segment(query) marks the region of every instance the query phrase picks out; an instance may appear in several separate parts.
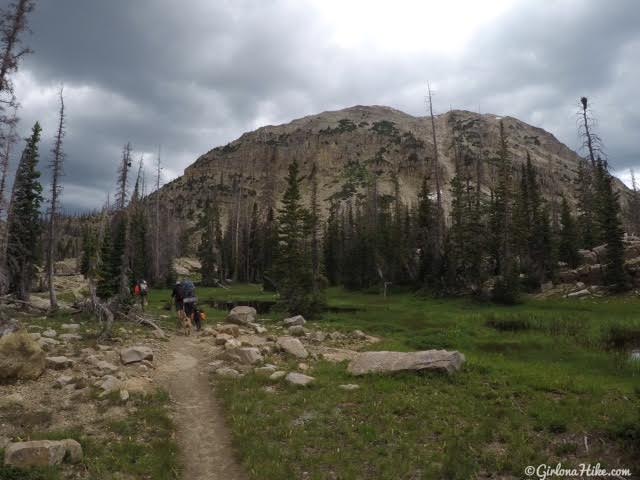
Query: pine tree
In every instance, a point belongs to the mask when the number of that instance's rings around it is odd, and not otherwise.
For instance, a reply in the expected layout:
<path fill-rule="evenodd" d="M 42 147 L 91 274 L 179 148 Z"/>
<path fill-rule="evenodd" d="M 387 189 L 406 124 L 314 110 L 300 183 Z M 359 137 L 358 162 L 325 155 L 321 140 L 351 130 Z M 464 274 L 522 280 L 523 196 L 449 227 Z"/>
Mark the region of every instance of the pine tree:
<path fill-rule="evenodd" d="M 513 207 L 512 178 L 512 166 L 503 122 L 500 121 L 500 143 L 498 163 L 498 172 L 497 185 L 493 195 L 490 215 L 491 239 L 493 246 L 495 271 L 498 276 L 494 287 L 493 298 L 497 302 L 509 304 L 518 302 L 519 288 L 519 278 L 515 256 L 513 252 L 513 238 L 514 234 L 512 213 Z"/>
<path fill-rule="evenodd" d="M 584 160 L 580 160 L 578 165 L 577 186 L 577 204 L 579 233 L 579 243 L 582 248 L 591 249 L 595 246 L 597 241 L 594 234 L 594 227 L 595 227 L 593 215 L 595 197 L 593 185 L 593 170 L 589 163 Z"/>
<path fill-rule="evenodd" d="M 82 239 L 82 246 L 83 244 L 82 255 L 80 265 L 80 273 L 87 278 L 92 274 L 92 269 L 95 268 L 95 260 L 97 256 L 97 239 L 95 234 L 89 226 L 85 226 L 83 230 Z"/>
<path fill-rule="evenodd" d="M 439 288 L 438 276 L 439 274 L 439 265 L 438 261 L 439 257 L 436 253 L 437 247 L 437 232 L 435 224 L 436 220 L 435 215 L 436 206 L 431 198 L 427 176 L 424 176 L 421 189 L 418 195 L 418 203 L 416 217 L 417 244 L 419 255 L 418 280 L 418 287 L 428 290 L 433 290 Z"/>
<path fill-rule="evenodd" d="M 596 206 L 596 222 L 601 238 L 606 244 L 605 266 L 604 279 L 607 285 L 611 287 L 613 291 L 624 291 L 630 288 L 629 280 L 624 267 L 624 233 L 620 217 L 620 206 L 618 198 L 618 193 L 613 190 L 613 178 L 608 171 L 606 164 L 602 159 L 598 158 L 596 162 L 595 176 Z"/>
<path fill-rule="evenodd" d="M 8 219 L 7 254 L 9 291 L 16 294 L 17 298 L 25 301 L 29 299 L 31 283 L 35 272 L 34 267 L 38 257 L 38 239 L 41 232 L 41 225 L 39 219 L 42 196 L 42 187 L 39 181 L 40 173 L 37 169 L 39 158 L 38 147 L 40 139 L 41 129 L 40 125 L 36 121 L 22 155 L 15 177 L 10 210 L 10 215 Z"/>
<path fill-rule="evenodd" d="M 278 246 L 275 269 L 281 301 L 290 313 L 301 314 L 312 316 L 318 312 L 321 306 L 322 300 L 314 290 L 313 268 L 310 249 L 308 245 L 309 233 L 308 212 L 302 205 L 299 187 L 300 180 L 298 164 L 295 159 L 290 166 L 287 179 L 287 188 L 284 194 L 278 217 Z"/>
<path fill-rule="evenodd" d="M 221 279 L 219 277 L 219 254 L 220 246 L 218 242 L 220 235 L 220 231 L 219 214 L 217 206 L 214 202 L 208 201 L 199 219 L 198 228 L 201 233 L 201 239 L 197 251 L 198 257 L 201 263 L 202 283 L 205 286 L 216 286 Z"/>
<path fill-rule="evenodd" d="M 326 274 L 330 285 L 339 285 L 342 279 L 341 268 L 343 259 L 341 253 L 342 242 L 341 241 L 341 228 L 339 214 L 339 204 L 336 202 L 332 202 L 330 207 L 324 235 L 323 248 L 323 254 Z"/>
<path fill-rule="evenodd" d="M 578 244 L 579 244 L 577 228 L 567 200 L 563 196 L 561 207 L 561 226 L 559 234 L 559 241 L 558 252 L 559 260 L 568 264 L 572 269 L 578 266 L 580 259 L 578 252 Z"/>
<path fill-rule="evenodd" d="M 114 262 L 113 259 L 113 247 L 110 228 L 106 226 L 103 236 L 100 248 L 100 260 L 97 272 L 97 278 L 96 293 L 98 297 L 104 300 L 111 298 L 117 293 L 117 272 L 113 271 Z"/>

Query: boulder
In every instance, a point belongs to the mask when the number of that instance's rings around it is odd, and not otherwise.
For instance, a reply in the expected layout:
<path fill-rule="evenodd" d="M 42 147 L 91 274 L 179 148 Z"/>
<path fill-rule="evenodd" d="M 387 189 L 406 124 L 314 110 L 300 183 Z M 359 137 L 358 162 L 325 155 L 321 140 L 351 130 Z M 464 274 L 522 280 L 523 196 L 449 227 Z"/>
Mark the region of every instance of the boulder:
<path fill-rule="evenodd" d="M 81 340 L 82 338 L 80 335 L 71 333 L 64 333 L 66 334 L 61 334 L 57 337 L 61 340 L 65 342 Z"/>
<path fill-rule="evenodd" d="M 134 346 L 132 347 L 125 348 L 120 351 L 120 356 L 122 363 L 126 365 L 131 363 L 140 362 L 143 360 L 153 360 L 153 353 L 152 349 L 146 346 Z"/>
<path fill-rule="evenodd" d="M 316 378 L 299 373 L 295 372 L 291 372 L 286 375 L 285 380 L 289 383 L 293 385 L 300 386 L 305 386 L 311 384 Z"/>
<path fill-rule="evenodd" d="M 125 389 L 121 389 L 119 393 L 120 399 L 121 401 L 125 402 L 129 400 L 130 396 L 129 392 Z"/>
<path fill-rule="evenodd" d="M 218 333 L 216 336 L 214 343 L 217 345 L 225 345 L 227 341 L 233 340 L 233 336 L 225 333 Z"/>
<path fill-rule="evenodd" d="M 40 345 L 26 333 L 19 332 L 6 335 L 0 338 L 0 380 L 19 379 L 34 379 L 39 377 L 45 369 L 45 354 Z"/>
<path fill-rule="evenodd" d="M 232 339 L 227 340 L 224 345 L 225 350 L 230 350 L 240 348 L 242 345 L 240 341 L 234 338 L 230 338 Z"/>
<path fill-rule="evenodd" d="M 71 324 L 62 324 L 61 328 L 64 330 L 76 332 L 80 330 L 81 326 L 79 324 L 75 323 Z"/>
<path fill-rule="evenodd" d="M 361 375 L 373 373 L 392 373 L 404 371 L 435 371 L 439 372 L 452 373 L 459 370 L 465 361 L 464 355 L 456 351 L 434 350 L 426 350 L 428 351 L 408 352 L 391 352 L 387 351 L 367 352 L 359 353 L 355 359 L 351 361 L 347 369 L 348 372 L 353 375 Z"/>
<path fill-rule="evenodd" d="M 238 378 L 240 377 L 240 373 L 236 370 L 232 368 L 228 367 L 223 367 L 216 370 L 216 374 L 223 377 L 230 378 Z"/>
<path fill-rule="evenodd" d="M 279 380 L 282 378 L 286 376 L 287 372 L 283 371 L 276 371 L 270 375 L 269 378 L 271 380 Z"/>
<path fill-rule="evenodd" d="M 591 292 L 587 289 L 583 289 L 575 292 L 572 292 L 566 295 L 567 298 L 579 298 L 589 296 L 591 295 Z"/>
<path fill-rule="evenodd" d="M 50 348 L 59 345 L 60 343 L 59 341 L 52 338 L 44 337 L 40 337 L 37 341 L 40 347 L 48 351 Z"/>
<path fill-rule="evenodd" d="M 41 333 L 41 335 L 44 337 L 53 338 L 57 336 L 57 332 L 54 330 L 52 329 L 48 329 Z"/>
<path fill-rule="evenodd" d="M 294 325 L 287 328 L 289 335 L 295 336 L 298 337 L 302 337 L 306 335 L 306 329 L 301 325 Z"/>
<path fill-rule="evenodd" d="M 107 375 L 97 384 L 103 391 L 103 395 L 107 394 L 111 392 L 116 391 L 121 389 L 122 385 L 121 381 L 115 377 L 111 375 Z"/>
<path fill-rule="evenodd" d="M 302 315 L 297 315 L 292 317 L 286 318 L 282 322 L 285 327 L 297 326 L 301 326 L 305 324 L 307 322 L 306 321 Z"/>
<path fill-rule="evenodd" d="M 238 337 L 240 334 L 239 328 L 237 325 L 231 324 L 224 324 L 216 328 L 218 331 L 225 334 L 230 335 L 234 337 Z"/>
<path fill-rule="evenodd" d="M 327 336 L 324 332 L 320 331 L 314 331 L 314 332 L 310 334 L 309 339 L 314 342 L 320 343 L 325 341 Z"/>
<path fill-rule="evenodd" d="M 226 318 L 226 322 L 238 325 L 248 325 L 256 320 L 257 316 L 257 312 L 255 308 L 247 306 L 238 306 L 233 308 L 227 316 Z"/>
<path fill-rule="evenodd" d="M 255 333 L 259 334 L 263 334 L 267 332 L 267 329 L 261 325 L 256 323 L 250 323 L 247 325 L 253 329 Z"/>
<path fill-rule="evenodd" d="M 66 375 L 61 375 L 56 379 L 55 384 L 56 387 L 61 388 L 72 383 L 74 379 L 72 376 Z"/>
<path fill-rule="evenodd" d="M 117 372 L 119 369 L 117 366 L 109 362 L 103 360 L 99 360 L 94 363 L 95 367 L 102 371 L 106 372 L 113 373 Z"/>
<path fill-rule="evenodd" d="M 222 355 L 224 359 L 242 364 L 251 365 L 257 364 L 263 362 L 263 358 L 258 348 L 252 347 L 242 347 L 238 348 L 234 348 L 226 350 Z"/>
<path fill-rule="evenodd" d="M 47 368 L 55 369 L 56 370 L 60 370 L 70 368 L 75 364 L 74 360 L 70 359 L 65 356 L 55 356 L 51 357 L 46 357 L 46 364 Z"/>
<path fill-rule="evenodd" d="M 240 335 L 237 339 L 243 345 L 254 347 L 258 347 L 266 344 L 267 342 L 266 338 L 256 335 L 250 334 L 245 335 Z"/>
<path fill-rule="evenodd" d="M 277 369 L 275 366 L 271 365 L 266 365 L 268 366 L 259 367 L 255 368 L 254 371 L 257 375 L 262 376 L 269 377 L 274 373 L 275 373 Z"/>
<path fill-rule="evenodd" d="M 65 458 L 74 463 L 78 462 L 82 460 L 82 447 L 78 442 L 72 439 L 55 441 L 43 440 L 11 443 L 6 447 L 5 452 L 4 461 L 5 465 L 12 466 L 18 468 L 45 467 L 57 465 L 61 464 Z"/>
<path fill-rule="evenodd" d="M 288 336 L 278 337 L 276 344 L 279 348 L 288 354 L 301 359 L 307 358 L 309 354 L 302 343 L 296 338 Z"/>

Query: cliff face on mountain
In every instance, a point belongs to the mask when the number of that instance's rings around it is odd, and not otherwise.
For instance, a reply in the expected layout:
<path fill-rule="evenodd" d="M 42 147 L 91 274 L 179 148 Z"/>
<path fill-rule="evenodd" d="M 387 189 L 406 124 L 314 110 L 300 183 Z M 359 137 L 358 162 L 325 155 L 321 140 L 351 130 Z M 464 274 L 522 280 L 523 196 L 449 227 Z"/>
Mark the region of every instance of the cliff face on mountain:
<path fill-rule="evenodd" d="M 164 186 L 160 192 L 163 199 L 170 201 L 176 214 L 192 220 L 207 199 L 215 198 L 223 205 L 252 204 L 257 201 L 260 210 L 277 204 L 284 190 L 288 166 L 294 158 L 298 160 L 304 180 L 301 186 L 303 194 L 308 198 L 310 190 L 309 174 L 316 163 L 323 210 L 327 210 L 331 199 L 344 199 L 363 194 L 368 184 L 375 178 L 378 192 L 390 195 L 394 192 L 394 179 L 396 175 L 402 201 L 414 204 L 423 176 L 430 175 L 433 181 L 435 151 L 437 146 L 443 181 L 442 192 L 447 206 L 449 199 L 448 182 L 455 173 L 456 165 L 467 166 L 476 173 L 476 159 L 480 160 L 482 189 L 489 191 L 495 177 L 495 162 L 499 146 L 499 125 L 501 119 L 508 138 L 509 151 L 516 166 L 524 162 L 528 153 L 539 174 L 543 192 L 548 199 L 562 195 L 573 198 L 575 181 L 580 157 L 551 134 L 514 118 L 460 111 L 452 111 L 435 117 L 437 145 L 432 142 L 430 118 L 412 116 L 392 108 L 380 106 L 356 106 L 350 108 L 308 116 L 279 126 L 266 126 L 245 134 L 225 146 L 215 148 L 200 157 L 186 169 L 183 176 Z M 618 182 L 618 188 L 623 190 L 625 186 Z"/>

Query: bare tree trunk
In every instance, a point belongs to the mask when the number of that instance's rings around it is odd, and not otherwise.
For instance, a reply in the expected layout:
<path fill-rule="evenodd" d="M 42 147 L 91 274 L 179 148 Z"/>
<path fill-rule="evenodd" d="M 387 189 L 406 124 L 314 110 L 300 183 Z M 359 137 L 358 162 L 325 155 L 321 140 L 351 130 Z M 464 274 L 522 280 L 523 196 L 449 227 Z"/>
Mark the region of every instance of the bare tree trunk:
<path fill-rule="evenodd" d="M 582 105 L 583 127 L 585 131 L 584 134 L 588 149 L 590 160 L 593 168 L 595 168 L 596 162 L 594 151 L 593 139 L 589 127 L 589 122 L 588 118 L 587 111 L 588 102 L 587 97 L 582 97 L 581 100 Z"/>
<path fill-rule="evenodd" d="M 154 237 L 154 277 L 155 282 L 158 282 L 160 278 L 160 194 L 161 172 L 161 150 L 159 146 L 156 164 L 156 183 L 155 214 Z"/>
<path fill-rule="evenodd" d="M 432 140 L 434 148 L 434 172 L 436 192 L 436 205 L 437 209 L 436 216 L 436 225 L 437 227 L 436 238 L 438 253 L 442 245 L 444 230 L 444 220 L 442 200 L 442 195 L 440 173 L 440 167 L 438 149 L 434 113 L 433 115 L 432 94 L 429 83 L 428 85 L 428 102 L 432 131 Z"/>
<path fill-rule="evenodd" d="M 63 173 L 63 163 L 65 155 L 63 151 L 64 123 L 65 119 L 63 89 L 61 86 L 59 93 L 60 103 L 58 128 L 54 142 L 53 152 L 53 158 L 50 164 L 52 172 L 51 202 L 49 223 L 48 254 L 48 279 L 50 303 L 51 312 L 57 310 L 58 306 L 54 283 L 55 250 L 57 234 L 56 227 L 56 220 L 62 188 L 60 184 L 60 178 Z"/>

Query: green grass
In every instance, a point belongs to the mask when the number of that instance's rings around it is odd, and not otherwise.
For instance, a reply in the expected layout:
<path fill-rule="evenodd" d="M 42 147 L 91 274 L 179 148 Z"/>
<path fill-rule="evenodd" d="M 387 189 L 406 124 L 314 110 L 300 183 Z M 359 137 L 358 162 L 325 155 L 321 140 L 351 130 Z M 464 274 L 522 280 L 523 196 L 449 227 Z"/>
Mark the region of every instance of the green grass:
<path fill-rule="evenodd" d="M 151 395 L 132 395 L 129 401 L 136 408 L 122 421 L 101 421 L 100 428 L 108 437 L 98 438 L 85 435 L 82 423 L 72 430 L 35 432 L 28 435 L 28 440 L 48 439 L 55 440 L 70 438 L 78 440 L 83 448 L 84 458 L 82 464 L 73 466 L 67 465 L 43 469 L 20 470 L 5 466 L 0 466 L 0 479 L 14 480 L 58 480 L 64 478 L 110 479 L 114 478 L 169 480 L 178 479 L 180 473 L 177 446 L 173 438 L 173 426 L 168 415 L 168 395 L 161 390 Z M 106 409 L 110 403 L 119 403 L 115 398 L 106 398 L 100 408 Z"/>
<path fill-rule="evenodd" d="M 253 479 L 309 478 L 372 479 L 436 478 L 466 479 L 489 473 L 521 476 L 526 465 L 562 461 L 566 466 L 587 462 L 640 470 L 638 445 L 640 417 L 640 371 L 616 345 L 633 346 L 640 326 L 640 301 L 627 297 L 586 300 L 530 300 L 513 308 L 482 304 L 465 299 L 443 300 L 420 298 L 405 292 L 387 298 L 332 289 L 326 292 L 330 307 L 355 310 L 331 312 L 307 326 L 343 331 L 358 329 L 384 338 L 383 342 L 368 348 L 379 350 L 457 349 L 467 356 L 464 371 L 452 376 L 407 374 L 392 376 L 349 377 L 344 366 L 318 362 L 311 374 L 317 379 L 312 388 L 296 389 L 280 383 L 274 393 L 262 390 L 270 381 L 250 375 L 238 380 L 220 380 L 217 393 L 222 398 L 241 458 Z M 199 288 L 199 299 L 242 300 L 274 298 L 253 286 L 235 286 L 229 291 Z M 336 388 L 343 383 L 358 383 L 362 388 L 348 393 Z M 224 312 L 212 312 L 215 320 L 224 318 Z M 278 321 L 283 315 L 263 315 Z M 590 446 L 588 454 L 584 448 L 585 435 Z"/>

